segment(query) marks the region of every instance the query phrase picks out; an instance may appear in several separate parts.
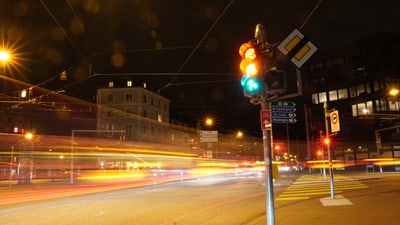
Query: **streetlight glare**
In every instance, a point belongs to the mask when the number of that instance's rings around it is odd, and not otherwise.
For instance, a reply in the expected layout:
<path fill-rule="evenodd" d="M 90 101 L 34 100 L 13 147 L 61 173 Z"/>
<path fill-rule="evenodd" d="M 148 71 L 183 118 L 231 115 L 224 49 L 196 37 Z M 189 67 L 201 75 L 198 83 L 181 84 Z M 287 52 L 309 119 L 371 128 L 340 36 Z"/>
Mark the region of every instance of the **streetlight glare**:
<path fill-rule="evenodd" d="M 400 90 L 397 88 L 391 88 L 389 91 L 389 95 L 393 96 L 397 96 L 399 94 Z"/>
<path fill-rule="evenodd" d="M 207 126 L 212 126 L 214 122 L 212 118 L 206 118 L 205 123 Z"/>
<path fill-rule="evenodd" d="M 0 61 L 5 62 L 9 60 L 10 58 L 10 54 L 8 52 L 4 50 L 0 50 Z"/>
<path fill-rule="evenodd" d="M 32 139 L 33 138 L 33 134 L 29 132 L 27 133 L 26 133 L 24 137 L 27 139 Z"/>

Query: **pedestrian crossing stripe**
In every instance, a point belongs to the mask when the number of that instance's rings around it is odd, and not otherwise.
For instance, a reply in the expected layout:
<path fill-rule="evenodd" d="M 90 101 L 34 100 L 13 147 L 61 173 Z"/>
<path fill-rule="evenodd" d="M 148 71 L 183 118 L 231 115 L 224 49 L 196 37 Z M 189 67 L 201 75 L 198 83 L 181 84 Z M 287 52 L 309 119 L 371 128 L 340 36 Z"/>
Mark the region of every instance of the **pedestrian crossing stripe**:
<path fill-rule="evenodd" d="M 330 183 L 326 181 L 323 176 L 305 175 L 295 180 L 293 184 L 286 188 L 275 200 L 279 201 L 300 200 L 304 200 L 308 199 L 312 196 L 323 195 L 327 195 L 331 193 Z M 335 177 L 334 188 L 334 193 L 337 194 L 343 193 L 343 191 L 357 189 L 368 188 L 368 186 L 362 183 L 351 178 L 338 175 L 340 176 Z"/>

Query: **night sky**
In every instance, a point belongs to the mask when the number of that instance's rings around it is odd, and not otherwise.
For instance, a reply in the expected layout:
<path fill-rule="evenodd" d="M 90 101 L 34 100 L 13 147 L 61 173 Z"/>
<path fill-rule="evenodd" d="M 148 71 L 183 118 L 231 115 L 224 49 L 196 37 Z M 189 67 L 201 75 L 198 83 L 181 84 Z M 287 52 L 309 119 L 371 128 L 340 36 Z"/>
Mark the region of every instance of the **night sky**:
<path fill-rule="evenodd" d="M 104 80 L 130 77 L 135 80 L 151 84 L 153 88 L 171 100 L 171 118 L 190 124 L 195 124 L 200 119 L 210 115 L 216 119 L 218 129 L 228 133 L 241 128 L 254 135 L 260 132 L 258 106 L 251 105 L 245 97 L 239 83 L 240 77 L 238 69 L 239 60 L 238 49 L 241 44 L 253 38 L 256 23 L 262 23 L 266 29 L 268 41 L 272 43 L 280 43 L 294 28 L 298 28 L 322 51 L 353 41 L 377 31 L 400 32 L 400 2 L 393 0 L 380 1 L 362 0 L 343 1 L 339 0 L 318 1 L 311 0 L 145 0 L 0 0 L 0 18 L 1 46 L 13 52 L 13 62 L 7 65 L 5 72 L 8 76 L 53 90 L 67 90 L 67 94 L 89 100 L 94 100 L 96 88 L 104 84 Z M 59 81 L 59 74 L 65 70 L 69 76 L 66 81 Z"/>

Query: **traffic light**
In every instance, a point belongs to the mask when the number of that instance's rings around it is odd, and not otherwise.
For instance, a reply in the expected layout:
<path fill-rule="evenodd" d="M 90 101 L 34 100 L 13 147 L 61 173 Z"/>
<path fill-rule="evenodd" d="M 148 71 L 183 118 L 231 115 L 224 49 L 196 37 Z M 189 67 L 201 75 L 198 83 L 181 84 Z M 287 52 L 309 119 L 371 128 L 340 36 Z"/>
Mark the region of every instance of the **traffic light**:
<path fill-rule="evenodd" d="M 325 137 L 323 140 L 323 142 L 325 145 L 329 145 L 330 143 L 330 138 L 329 137 Z"/>
<path fill-rule="evenodd" d="M 264 83 L 263 85 L 262 77 L 265 73 L 265 69 L 264 60 L 263 60 L 259 50 L 259 46 L 254 42 L 250 41 L 241 45 L 239 49 L 239 53 L 242 58 L 240 64 L 240 68 L 242 75 L 241 84 L 244 90 L 244 94 L 246 97 L 253 98 L 258 96 L 262 92 Z"/>
<path fill-rule="evenodd" d="M 316 156 L 319 158 L 323 156 L 323 151 L 321 150 L 317 150 L 316 152 Z"/>

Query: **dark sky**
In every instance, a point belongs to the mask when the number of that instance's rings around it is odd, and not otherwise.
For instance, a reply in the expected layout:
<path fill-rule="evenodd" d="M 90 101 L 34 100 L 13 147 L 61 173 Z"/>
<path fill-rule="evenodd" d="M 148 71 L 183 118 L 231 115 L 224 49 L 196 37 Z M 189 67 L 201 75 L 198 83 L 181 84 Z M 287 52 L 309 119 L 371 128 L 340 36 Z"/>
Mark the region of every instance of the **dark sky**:
<path fill-rule="evenodd" d="M 254 106 L 243 96 L 239 81 L 238 65 L 240 60 L 237 52 L 240 45 L 253 38 L 255 25 L 260 22 L 266 27 L 268 40 L 272 43 L 278 43 L 297 26 L 321 51 L 361 38 L 377 31 L 400 32 L 400 3 L 395 0 L 387 0 L 379 2 L 370 0 L 328 0 L 324 1 L 310 0 L 114 0 L 0 0 L 0 38 L 2 46 L 13 51 L 14 61 L 6 66 L 6 75 L 54 90 L 67 89 L 69 94 L 92 100 L 97 87 L 103 83 L 105 79 L 117 79 L 123 77 L 129 77 L 153 84 L 155 89 L 171 100 L 171 118 L 192 124 L 207 115 L 215 116 L 219 129 L 229 132 L 246 126 L 250 133 L 259 133 L 258 115 L 259 106 Z M 60 82 L 57 75 L 62 71 L 67 71 L 68 77 L 67 81 Z"/>

